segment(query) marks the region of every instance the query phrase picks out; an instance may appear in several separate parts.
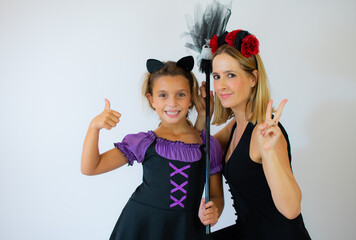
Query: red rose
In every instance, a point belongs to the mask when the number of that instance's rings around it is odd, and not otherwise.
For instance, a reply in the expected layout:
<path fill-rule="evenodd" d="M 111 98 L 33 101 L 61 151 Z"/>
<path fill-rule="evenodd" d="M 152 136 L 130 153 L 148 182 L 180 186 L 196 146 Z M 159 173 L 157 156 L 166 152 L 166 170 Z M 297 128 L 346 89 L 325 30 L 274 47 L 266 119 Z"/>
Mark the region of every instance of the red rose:
<path fill-rule="evenodd" d="M 218 36 L 215 34 L 210 40 L 209 47 L 211 48 L 212 54 L 214 54 L 218 48 L 219 47 L 218 44 Z"/>
<path fill-rule="evenodd" d="M 253 35 L 248 35 L 242 40 L 241 47 L 241 51 L 242 55 L 243 55 L 248 58 L 259 53 L 259 42 L 257 38 Z"/>
<path fill-rule="evenodd" d="M 230 46 L 235 47 L 234 41 L 235 43 L 236 35 L 242 30 L 235 30 L 233 31 L 228 33 L 225 38 L 226 43 Z"/>

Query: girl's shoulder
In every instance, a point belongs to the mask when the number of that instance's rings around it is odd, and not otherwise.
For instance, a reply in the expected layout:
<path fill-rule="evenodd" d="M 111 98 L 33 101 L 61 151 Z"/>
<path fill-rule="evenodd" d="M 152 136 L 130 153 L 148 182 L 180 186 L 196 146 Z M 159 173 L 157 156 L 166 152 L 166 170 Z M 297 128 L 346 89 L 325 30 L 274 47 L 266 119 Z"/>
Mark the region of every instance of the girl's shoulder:
<path fill-rule="evenodd" d="M 120 150 L 125 156 L 128 159 L 129 165 L 132 165 L 134 161 L 141 162 L 139 163 L 143 162 L 146 150 L 152 144 L 155 139 L 155 135 L 152 130 L 147 132 L 141 132 L 133 134 L 129 134 L 125 136 L 121 142 L 114 143 L 114 146 Z"/>
<path fill-rule="evenodd" d="M 148 131 L 146 132 L 141 132 L 130 134 L 128 134 L 124 137 L 122 142 L 124 142 L 129 145 L 133 144 L 134 145 L 141 144 L 139 143 L 146 142 L 153 142 L 156 136 L 155 135 L 153 131 Z"/>

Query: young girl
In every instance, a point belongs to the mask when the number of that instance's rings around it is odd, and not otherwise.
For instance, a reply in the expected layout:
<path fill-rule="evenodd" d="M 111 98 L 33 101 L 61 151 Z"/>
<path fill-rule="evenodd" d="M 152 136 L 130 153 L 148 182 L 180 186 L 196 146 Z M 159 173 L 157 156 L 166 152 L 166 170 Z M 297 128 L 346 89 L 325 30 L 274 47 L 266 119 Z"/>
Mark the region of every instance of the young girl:
<path fill-rule="evenodd" d="M 150 105 L 156 112 L 161 120 L 159 127 L 153 131 L 143 132 L 127 135 L 122 142 L 115 143 L 115 148 L 100 155 L 98 148 L 99 132 L 102 128 L 110 129 L 116 126 L 119 121 L 120 113 L 110 109 L 110 102 L 105 99 L 105 110 L 91 121 L 84 143 L 81 164 L 82 174 L 93 175 L 107 172 L 120 167 L 127 163 L 131 165 L 136 161 L 143 164 L 143 182 L 132 195 L 122 212 L 111 235 L 110 240 L 179 240 L 202 239 L 205 229 L 204 225 L 215 224 L 223 209 L 223 198 L 221 176 L 220 172 L 222 168 L 221 162 L 222 156 L 222 151 L 219 144 L 215 138 L 211 137 L 210 191 L 211 195 L 211 201 L 205 204 L 204 198 L 201 200 L 204 184 L 205 156 L 204 152 L 205 132 L 198 132 L 187 119 L 189 111 L 198 104 L 198 85 L 196 79 L 191 71 L 194 65 L 194 60 L 190 56 L 181 59 L 177 62 L 161 62 L 150 58 L 147 62 L 147 72 L 143 86 L 143 94 L 148 100 Z"/>

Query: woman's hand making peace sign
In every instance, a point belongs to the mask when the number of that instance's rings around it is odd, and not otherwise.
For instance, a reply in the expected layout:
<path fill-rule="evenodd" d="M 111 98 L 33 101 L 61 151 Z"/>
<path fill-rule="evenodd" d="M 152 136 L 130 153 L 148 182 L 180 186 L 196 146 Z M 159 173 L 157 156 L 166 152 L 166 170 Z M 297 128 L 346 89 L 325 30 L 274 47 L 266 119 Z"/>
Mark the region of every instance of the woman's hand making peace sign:
<path fill-rule="evenodd" d="M 273 100 L 270 100 L 267 106 L 265 122 L 260 124 L 259 123 L 258 129 L 257 140 L 262 156 L 266 153 L 272 150 L 272 152 L 275 148 L 279 138 L 283 135 L 280 128 L 278 127 L 278 123 L 282 113 L 285 103 L 286 105 L 287 99 L 284 99 L 280 104 L 273 118 L 272 117 L 272 108 Z"/>

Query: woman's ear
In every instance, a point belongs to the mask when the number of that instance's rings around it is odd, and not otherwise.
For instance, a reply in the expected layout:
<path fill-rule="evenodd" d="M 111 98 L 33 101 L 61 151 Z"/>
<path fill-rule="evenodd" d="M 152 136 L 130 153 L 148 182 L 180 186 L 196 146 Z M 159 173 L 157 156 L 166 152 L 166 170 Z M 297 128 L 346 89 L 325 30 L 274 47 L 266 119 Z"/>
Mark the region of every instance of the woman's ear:
<path fill-rule="evenodd" d="M 259 73 L 258 70 L 253 70 L 252 74 L 253 76 L 252 83 L 251 87 L 257 86 L 256 85 L 258 81 L 258 77 Z"/>
<path fill-rule="evenodd" d="M 152 107 L 155 108 L 155 107 L 152 95 L 149 93 L 147 93 L 146 96 L 148 99 Z"/>

